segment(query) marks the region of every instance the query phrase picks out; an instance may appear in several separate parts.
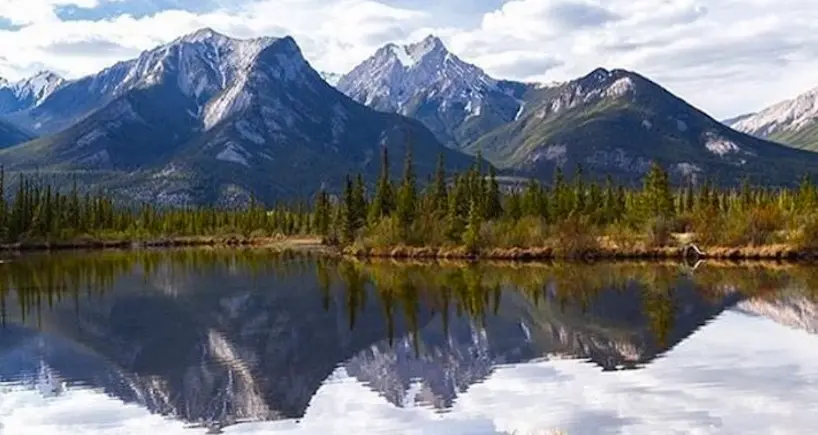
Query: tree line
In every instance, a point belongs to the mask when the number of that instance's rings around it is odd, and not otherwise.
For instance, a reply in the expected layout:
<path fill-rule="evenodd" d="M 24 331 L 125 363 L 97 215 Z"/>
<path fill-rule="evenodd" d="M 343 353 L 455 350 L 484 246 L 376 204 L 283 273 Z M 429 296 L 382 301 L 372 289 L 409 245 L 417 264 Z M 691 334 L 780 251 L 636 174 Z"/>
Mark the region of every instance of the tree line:
<path fill-rule="evenodd" d="M 471 248 L 540 245 L 550 240 L 605 237 L 655 245 L 668 244 L 673 233 L 693 233 L 701 243 L 733 245 L 753 245 L 780 242 L 808 244 L 818 241 L 818 190 L 808 177 L 804 177 L 796 189 L 753 186 L 746 180 L 740 187 L 722 188 L 707 180 L 695 184 L 691 181 L 682 186 L 672 186 L 668 171 L 655 162 L 651 165 L 640 187 L 630 187 L 616 183 L 609 175 L 604 182 L 592 181 L 578 164 L 571 179 L 558 167 L 550 184 L 534 180 L 512 183 L 502 189 L 492 166 L 484 164 L 479 153 L 471 169 L 462 173 L 446 174 L 442 154 L 438 159 L 436 173 L 424 189 L 420 190 L 413 172 L 411 150 L 405 156 L 403 177 L 395 184 L 389 176 L 388 150 L 382 149 L 381 174 L 372 192 L 368 193 L 362 175 L 348 176 L 339 201 L 333 203 L 326 192 L 320 192 L 315 203 L 316 229 L 330 241 L 342 244 L 391 245 L 403 244 L 432 246 L 457 245 Z"/>
<path fill-rule="evenodd" d="M 84 237 L 103 239 L 146 239 L 170 237 L 242 235 L 247 236 L 258 236 L 314 234 L 314 216 L 307 203 L 281 204 L 269 209 L 256 201 L 241 209 L 230 209 L 214 207 L 164 207 L 149 203 L 129 204 L 117 201 L 102 191 L 81 193 L 75 180 L 70 188 L 61 190 L 31 175 L 17 174 L 16 186 L 13 192 L 7 192 L 5 171 L 0 167 L 0 242 L 7 243 L 31 241 L 68 241 Z"/>
<path fill-rule="evenodd" d="M 405 155 L 401 179 L 393 180 L 389 171 L 389 151 L 381 149 L 381 173 L 371 188 L 360 174 L 348 174 L 340 194 L 322 190 L 306 200 L 266 206 L 253 200 L 243 208 L 195 207 L 164 207 L 149 203 L 135 204 L 120 203 L 101 191 L 80 193 L 76 181 L 67 189 L 58 189 L 33 177 L 18 173 L 14 192 L 6 192 L 6 173 L 0 169 L 0 240 L 5 243 L 34 240 L 70 240 L 79 237 L 114 239 L 143 239 L 168 237 L 240 235 L 254 237 L 312 235 L 338 245 L 387 246 L 463 246 L 473 249 L 489 247 L 539 246 L 552 242 L 564 243 L 603 238 L 623 243 L 667 244 L 674 233 L 693 233 L 699 242 L 728 245 L 788 242 L 806 245 L 818 242 L 818 188 L 805 176 L 797 188 L 776 188 L 751 185 L 747 182 L 736 188 L 721 188 L 709 182 L 672 187 L 667 170 L 653 163 L 639 188 L 617 184 L 610 176 L 603 182 L 592 181 L 579 165 L 570 177 L 557 168 L 550 183 L 528 180 L 501 183 L 494 169 L 478 155 L 469 170 L 448 174 L 441 154 L 434 175 L 421 186 L 414 172 L 410 148 Z"/>

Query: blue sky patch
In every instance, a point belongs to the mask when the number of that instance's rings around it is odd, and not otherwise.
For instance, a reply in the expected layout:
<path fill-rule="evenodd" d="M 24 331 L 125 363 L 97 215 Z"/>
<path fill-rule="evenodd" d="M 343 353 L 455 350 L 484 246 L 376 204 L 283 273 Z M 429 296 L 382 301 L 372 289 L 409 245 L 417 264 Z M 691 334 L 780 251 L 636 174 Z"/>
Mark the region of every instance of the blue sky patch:
<path fill-rule="evenodd" d="M 202 13 L 216 8 L 216 2 L 208 0 L 132 0 L 128 1 L 106 1 L 93 8 L 84 8 L 73 5 L 58 6 L 54 9 L 56 14 L 62 21 L 78 21 L 85 20 L 94 21 L 113 18 L 126 14 L 138 19 L 143 17 L 152 15 L 165 10 L 182 10 L 194 13 Z"/>
<path fill-rule="evenodd" d="M 0 30 L 8 30 L 13 31 L 20 30 L 23 26 L 13 24 L 9 19 L 0 16 Z"/>

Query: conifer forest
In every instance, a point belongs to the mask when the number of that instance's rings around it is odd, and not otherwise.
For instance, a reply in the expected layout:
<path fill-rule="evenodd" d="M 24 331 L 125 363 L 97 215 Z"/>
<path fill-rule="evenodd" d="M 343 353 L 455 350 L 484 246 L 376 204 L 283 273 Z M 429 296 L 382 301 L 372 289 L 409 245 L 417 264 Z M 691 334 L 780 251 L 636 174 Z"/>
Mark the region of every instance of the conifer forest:
<path fill-rule="evenodd" d="M 442 155 L 434 178 L 421 185 L 413 172 L 411 150 L 405 157 L 403 174 L 395 181 L 387 171 L 389 155 L 383 149 L 380 177 L 370 189 L 361 175 L 348 174 L 342 193 L 319 192 L 303 201 L 266 206 L 255 201 L 238 210 L 215 207 L 157 207 L 150 204 L 124 204 L 101 193 L 80 193 L 75 182 L 70 189 L 60 189 L 38 181 L 36 176 L 17 174 L 14 191 L 6 191 L 7 174 L 0 172 L 0 239 L 5 243 L 33 241 L 62 241 L 80 238 L 120 240 L 143 240 L 173 237 L 212 236 L 271 237 L 320 236 L 325 243 L 349 247 L 430 246 L 463 247 L 470 250 L 553 245 L 568 246 L 608 243 L 623 249 L 635 246 L 663 246 L 675 244 L 680 233 L 703 245 L 734 246 L 755 246 L 780 243 L 811 249 L 818 243 L 818 189 L 806 176 L 795 189 L 760 187 L 746 183 L 736 188 L 720 188 L 707 182 L 672 187 L 666 170 L 654 163 L 638 188 L 617 185 L 611 177 L 601 184 L 590 180 L 579 166 L 569 175 L 557 170 L 550 184 L 532 180 L 501 184 L 492 166 L 484 164 L 479 154 L 471 168 L 463 173 L 445 173 Z"/>

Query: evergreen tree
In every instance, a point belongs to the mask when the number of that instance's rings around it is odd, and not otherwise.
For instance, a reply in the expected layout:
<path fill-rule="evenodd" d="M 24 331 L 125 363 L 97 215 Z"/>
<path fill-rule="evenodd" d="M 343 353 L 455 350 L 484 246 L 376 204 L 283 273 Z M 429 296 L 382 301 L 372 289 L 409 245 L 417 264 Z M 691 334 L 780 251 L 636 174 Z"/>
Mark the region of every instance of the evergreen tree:
<path fill-rule="evenodd" d="M 392 185 L 389 174 L 389 164 L 387 147 L 382 146 L 381 169 L 381 173 L 376 188 L 375 194 L 371 204 L 368 215 L 370 224 L 374 224 L 380 219 L 391 214 L 395 206 L 395 200 Z"/>
<path fill-rule="evenodd" d="M 356 229 L 357 210 L 355 210 L 356 204 L 353 182 L 349 176 L 347 176 L 345 189 L 343 196 L 343 208 L 341 230 L 341 239 L 346 243 L 350 243 L 355 239 L 357 228 Z"/>
<path fill-rule="evenodd" d="M 446 177 L 444 165 L 444 156 L 441 152 L 438 157 L 434 179 L 434 184 L 432 192 L 431 209 L 433 213 L 445 212 L 447 205 L 448 195 L 446 183 Z"/>
<path fill-rule="evenodd" d="M 357 230 L 361 228 L 365 225 L 367 216 L 367 209 L 366 190 L 364 180 L 362 175 L 358 174 L 353 188 L 352 197 L 354 228 Z"/>
<path fill-rule="evenodd" d="M 482 214 L 479 205 L 473 200 L 470 205 L 467 223 L 463 239 L 464 243 L 468 249 L 474 251 L 479 247 L 480 231 L 482 223 Z"/>
<path fill-rule="evenodd" d="M 417 206 L 417 202 L 416 183 L 415 176 L 412 165 L 412 159 L 411 148 L 407 148 L 404 166 L 404 176 L 400 187 L 398 199 L 397 210 L 398 219 L 401 226 L 404 230 L 408 229 L 414 220 Z"/>
<path fill-rule="evenodd" d="M 486 203 L 485 218 L 491 220 L 499 218 L 503 212 L 500 187 L 496 177 L 496 172 L 493 166 L 489 166 L 489 180 Z"/>
<path fill-rule="evenodd" d="M 506 207 L 507 212 L 506 213 L 509 218 L 514 221 L 519 220 L 522 216 L 523 212 L 522 210 L 520 197 L 518 192 L 512 191 L 508 196 Z"/>
<path fill-rule="evenodd" d="M 327 192 L 325 190 L 321 189 L 316 197 L 315 204 L 315 227 L 318 234 L 325 237 L 329 235 L 331 220 L 331 213 L 329 199 Z"/>
<path fill-rule="evenodd" d="M 643 192 L 643 200 L 649 216 L 657 216 L 667 218 L 673 217 L 674 212 L 673 201 L 673 197 L 670 186 L 668 174 L 661 166 L 654 162 L 651 166 L 645 178 Z"/>
<path fill-rule="evenodd" d="M 454 183 L 453 188 L 449 194 L 448 200 L 446 222 L 447 227 L 446 234 L 449 239 L 456 242 L 459 242 L 465 227 L 464 215 L 463 210 L 466 204 L 466 190 L 465 183 L 461 178 L 456 176 Z"/>
<path fill-rule="evenodd" d="M 572 210 L 575 212 L 584 212 L 586 204 L 586 190 L 584 182 L 584 175 L 582 166 L 578 162 L 576 169 L 574 180 L 574 190 L 573 195 L 575 199 Z"/>

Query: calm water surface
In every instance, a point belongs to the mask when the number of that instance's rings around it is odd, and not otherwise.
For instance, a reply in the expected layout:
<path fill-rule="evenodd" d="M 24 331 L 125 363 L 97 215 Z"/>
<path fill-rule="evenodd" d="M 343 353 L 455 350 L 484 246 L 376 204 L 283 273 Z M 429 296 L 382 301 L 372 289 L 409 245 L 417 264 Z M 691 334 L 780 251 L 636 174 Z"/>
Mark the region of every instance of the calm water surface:
<path fill-rule="evenodd" d="M 193 250 L 134 253 L 112 252 L 21 256 L 0 265 L 0 434 L 54 434 L 341 433 L 547 434 L 558 429 L 567 434 L 773 433 L 814 434 L 818 423 L 818 269 L 780 265 L 756 266 L 649 264 L 550 265 L 363 263 L 290 254 Z"/>

